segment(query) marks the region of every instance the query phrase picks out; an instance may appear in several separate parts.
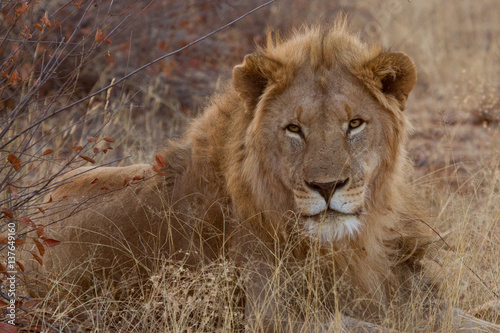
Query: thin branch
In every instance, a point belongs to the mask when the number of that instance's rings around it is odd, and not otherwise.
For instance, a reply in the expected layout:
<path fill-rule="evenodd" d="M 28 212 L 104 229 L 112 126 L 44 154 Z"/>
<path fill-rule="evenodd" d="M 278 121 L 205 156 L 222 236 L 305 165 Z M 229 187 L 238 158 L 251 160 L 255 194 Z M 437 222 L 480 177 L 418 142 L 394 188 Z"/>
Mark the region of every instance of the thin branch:
<path fill-rule="evenodd" d="M 117 80 L 113 83 L 79 100 L 53 112 L 53 113 L 41 119 L 30 126 L 13 137 L 1 146 L 0 149 L 3 149 L 32 128 L 39 125 L 48 119 L 79 104 L 80 103 L 89 99 L 115 86 L 148 67 L 162 60 L 178 53 L 210 37 L 225 29 L 230 26 L 257 11 L 277 1 L 278 0 L 271 0 L 259 6 L 221 27 L 180 48 L 174 51 L 164 55 L 140 67 L 121 78 Z"/>

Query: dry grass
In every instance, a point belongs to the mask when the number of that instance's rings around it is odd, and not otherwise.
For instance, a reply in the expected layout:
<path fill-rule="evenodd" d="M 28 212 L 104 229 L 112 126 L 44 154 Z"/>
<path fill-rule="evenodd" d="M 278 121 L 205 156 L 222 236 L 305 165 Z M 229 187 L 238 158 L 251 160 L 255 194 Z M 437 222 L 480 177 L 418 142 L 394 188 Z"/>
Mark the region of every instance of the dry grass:
<path fill-rule="evenodd" d="M 2 31 L 9 39 L 1 40 L 2 71 L 7 75 L 1 82 L 1 136 L 0 207 L 12 210 L 14 218 L 27 217 L 36 224 L 43 195 L 53 186 L 54 176 L 86 163 L 80 155 L 92 157 L 98 165 L 129 157 L 115 163 L 123 165 L 152 160 L 153 154 L 164 139 L 181 133 L 191 117 L 201 109 L 205 98 L 253 46 L 253 39 L 261 40 L 267 24 L 283 29 L 320 19 L 328 20 L 339 10 L 349 11 L 353 28 L 366 37 L 407 53 L 415 60 L 419 73 L 418 84 L 408 103 L 408 113 L 416 129 L 408 145 L 416 166 L 414 181 L 428 207 L 431 224 L 444 234 L 450 249 L 436 259 L 436 269 L 444 279 L 443 298 L 452 305 L 494 322 L 500 322 L 500 127 L 500 22 L 497 17 L 499 6 L 495 0 L 475 2 L 379 0 L 341 1 L 336 4 L 318 1 L 285 1 L 264 10 L 207 41 L 147 69 L 136 77 L 46 120 L 53 112 L 99 89 L 155 57 L 172 50 L 248 10 L 256 0 L 236 6 L 234 1 L 224 2 L 188 1 L 184 6 L 155 2 L 148 6 L 123 7 L 92 11 L 79 27 L 64 21 L 65 17 L 82 17 L 76 7 L 52 1 L 43 9 L 32 4 L 11 32 L 13 12 L 2 11 Z M 45 290 L 47 296 L 36 298 L 36 303 L 20 298 L 26 311 L 18 311 L 18 325 L 27 330 L 110 332 L 186 332 L 239 331 L 244 329 L 241 288 L 246 276 L 237 273 L 231 262 L 217 262 L 199 271 L 191 271 L 181 264 L 162 259 L 161 268 L 151 273 L 151 279 L 143 284 L 127 280 L 118 286 L 96 279 L 94 288 L 83 290 L 65 280 L 42 278 L 37 286 Z M 290 286 L 290 292 L 299 294 L 301 280 L 312 293 L 308 299 L 296 299 L 310 321 L 319 320 L 324 291 L 315 289 L 310 267 L 284 276 L 299 284 Z M 410 331 L 422 305 L 422 295 L 415 295 L 415 301 L 404 311 L 389 311 L 387 322 L 395 321 L 401 331 Z M 52 55 L 69 56 L 58 68 L 57 75 L 49 75 L 38 87 L 36 83 Z M 33 26 L 45 12 L 62 23 L 60 31 L 46 28 L 41 36 Z M 107 33 L 119 28 L 111 37 L 113 44 L 95 44 L 94 36 L 97 26 Z M 79 37 L 67 42 L 63 51 L 57 53 L 57 44 L 42 42 L 60 40 L 68 31 L 77 33 Z M 31 225 L 27 228 L 17 222 L 22 238 L 43 240 Z M 25 23 L 34 39 L 22 43 L 19 35 Z M 7 159 L 10 153 L 20 158 L 23 166 L 17 171 Z M 8 144 L 3 144 L 30 126 L 30 130 Z M 8 216 L 2 214 L 0 232 L 4 232 Z M 17 46 L 24 52 L 10 62 Z M 22 81 L 10 80 L 17 69 Z M 104 136 L 114 138 L 113 144 L 103 141 Z M 109 145 L 115 149 L 105 153 L 101 150 Z M 82 146 L 83 151 L 74 151 L 75 143 Z M 88 142 L 87 137 L 96 137 L 98 142 Z M 124 23 L 119 23 L 128 14 L 133 15 Z M 53 153 L 42 155 L 48 149 L 54 149 Z M 104 55 L 109 51 L 113 59 Z M 41 119 L 39 126 L 31 126 Z"/>

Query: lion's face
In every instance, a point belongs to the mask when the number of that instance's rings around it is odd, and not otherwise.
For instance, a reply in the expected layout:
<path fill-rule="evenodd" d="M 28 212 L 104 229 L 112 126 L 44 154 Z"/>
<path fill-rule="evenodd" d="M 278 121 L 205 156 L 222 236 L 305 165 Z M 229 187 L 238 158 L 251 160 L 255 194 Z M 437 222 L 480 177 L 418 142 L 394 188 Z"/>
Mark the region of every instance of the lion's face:
<path fill-rule="evenodd" d="M 352 237 L 360 230 L 361 224 L 358 216 L 364 213 L 366 200 L 370 200 L 370 185 L 380 163 L 379 159 L 386 147 L 383 135 L 384 127 L 389 123 L 388 114 L 362 85 L 360 81 L 347 74 L 332 70 L 321 74 L 305 71 L 295 77 L 286 91 L 269 101 L 254 125 L 259 129 L 259 146 L 265 146 L 281 168 L 279 174 L 280 180 L 284 187 L 293 194 L 294 210 L 300 214 L 308 231 L 312 233 L 319 233 L 325 239 L 337 240 L 346 237 Z"/>
<path fill-rule="evenodd" d="M 303 61 L 299 65 L 286 65 L 286 60 L 271 60 L 261 57 L 247 57 L 244 64 L 235 69 L 235 87 L 246 100 L 246 107 L 255 113 L 247 131 L 247 147 L 260 157 L 250 159 L 252 164 L 258 159 L 260 175 L 254 178 L 262 177 L 263 170 L 267 170 L 267 185 L 263 185 L 261 191 L 267 186 L 278 186 L 282 188 L 281 197 L 287 197 L 289 202 L 288 209 L 297 213 L 306 232 L 328 242 L 354 237 L 363 229 L 362 217 L 367 211 L 370 201 L 377 200 L 373 196 L 378 183 L 389 180 L 380 177 L 389 177 L 387 171 L 400 153 L 404 123 L 403 110 L 407 95 L 415 83 L 414 65 L 407 56 L 399 53 L 382 55 L 359 65 L 358 73 L 364 69 L 371 74 L 355 75 L 353 69 L 341 64 L 319 66 Z M 258 98 L 252 100 L 251 95 L 259 92 Z M 260 78 L 264 85 L 256 88 Z M 262 76 L 269 80 L 262 81 Z M 382 73 L 378 78 L 377 71 Z"/>

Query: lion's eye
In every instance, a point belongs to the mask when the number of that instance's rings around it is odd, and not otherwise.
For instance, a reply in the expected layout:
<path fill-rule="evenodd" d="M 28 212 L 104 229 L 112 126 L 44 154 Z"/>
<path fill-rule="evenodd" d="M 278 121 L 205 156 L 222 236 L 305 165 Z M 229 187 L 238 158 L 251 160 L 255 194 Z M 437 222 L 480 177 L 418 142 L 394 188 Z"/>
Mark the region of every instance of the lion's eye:
<path fill-rule="evenodd" d="M 365 128 L 366 124 L 367 123 L 363 120 L 359 118 L 355 118 L 357 119 L 353 119 L 348 123 L 347 128 L 347 135 L 350 137 L 352 137 L 361 132 Z"/>
<path fill-rule="evenodd" d="M 359 127 L 364 123 L 363 120 L 359 119 L 354 119 L 349 122 L 349 129 L 355 129 Z"/>
<path fill-rule="evenodd" d="M 297 125 L 293 124 L 289 124 L 286 128 L 286 130 L 287 130 L 293 133 L 297 133 L 297 134 L 301 133 L 301 128 Z"/>

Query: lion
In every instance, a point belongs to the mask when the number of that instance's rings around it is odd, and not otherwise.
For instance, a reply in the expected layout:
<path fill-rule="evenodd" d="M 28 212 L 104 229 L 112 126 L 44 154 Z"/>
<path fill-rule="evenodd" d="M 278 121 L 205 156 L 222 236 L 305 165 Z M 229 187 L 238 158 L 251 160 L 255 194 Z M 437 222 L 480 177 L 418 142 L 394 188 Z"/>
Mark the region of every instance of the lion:
<path fill-rule="evenodd" d="M 93 264 L 107 276 L 117 280 L 126 273 L 144 274 L 163 256 L 182 261 L 195 268 L 224 256 L 228 257 L 249 274 L 246 292 L 245 315 L 252 331 L 331 331 L 337 329 L 339 314 L 343 330 L 364 332 L 393 331 L 382 327 L 383 313 L 391 304 L 408 301 L 414 287 L 430 295 L 436 294 L 433 279 L 427 279 L 423 259 L 434 247 L 436 236 L 427 225 L 409 179 L 412 169 L 405 147 L 411 127 L 405 111 L 408 97 L 416 84 L 417 74 L 413 61 L 404 53 L 388 51 L 378 46 L 368 46 L 347 28 L 346 20 L 339 20 L 333 26 L 306 26 L 284 39 L 269 34 L 267 44 L 244 58 L 244 62 L 234 68 L 232 78 L 198 118 L 194 119 L 181 139 L 169 140 L 158 154 L 156 168 L 146 163 L 124 167 L 86 167 L 72 171 L 51 195 L 56 212 L 48 215 L 46 230 L 63 243 L 47 251 L 45 269 L 53 273 L 68 271 L 89 257 L 95 258 Z M 314 262 L 327 292 L 324 305 L 330 315 L 318 326 L 309 326 L 300 315 L 294 324 L 285 320 L 293 302 L 285 293 L 273 292 L 273 288 L 289 288 L 273 276 L 277 259 L 288 270 Z M 456 310 L 456 328 L 494 327 Z M 432 295 L 429 303 L 438 302 Z"/>

